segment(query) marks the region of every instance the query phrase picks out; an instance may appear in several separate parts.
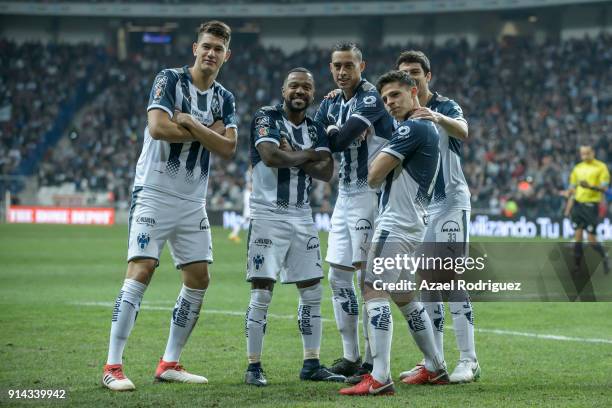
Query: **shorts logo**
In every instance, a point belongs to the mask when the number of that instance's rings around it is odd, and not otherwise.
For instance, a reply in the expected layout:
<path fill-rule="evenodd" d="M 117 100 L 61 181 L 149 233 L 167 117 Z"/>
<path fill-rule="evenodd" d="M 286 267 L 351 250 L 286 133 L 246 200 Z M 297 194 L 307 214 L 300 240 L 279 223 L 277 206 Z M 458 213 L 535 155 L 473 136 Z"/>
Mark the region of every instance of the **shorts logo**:
<path fill-rule="evenodd" d="M 319 239 L 316 237 L 311 237 L 308 241 L 306 246 L 306 250 L 308 251 L 318 249 L 320 246 Z"/>
<path fill-rule="evenodd" d="M 156 225 L 156 222 L 154 218 L 148 217 L 137 217 L 136 222 L 138 224 L 142 224 L 152 227 Z"/>
<path fill-rule="evenodd" d="M 257 270 L 261 269 L 260 268 L 263 264 L 265 259 L 263 255 L 258 255 L 260 254 L 253 256 L 253 264 L 255 265 L 255 269 Z"/>
<path fill-rule="evenodd" d="M 161 100 L 163 96 L 167 83 L 167 78 L 165 74 L 161 74 L 156 77 L 153 87 L 153 96 L 152 103 L 159 103 Z"/>
<path fill-rule="evenodd" d="M 210 226 L 208 222 L 207 218 L 204 218 L 200 221 L 199 226 L 200 231 L 207 230 L 209 230 Z"/>
<path fill-rule="evenodd" d="M 457 222 L 451 220 L 444 223 L 441 228 L 441 232 L 459 232 L 462 230 Z"/>
<path fill-rule="evenodd" d="M 150 241 L 150 236 L 148 233 L 142 232 L 144 233 L 140 233 L 137 237 L 137 242 L 141 250 L 144 250 L 148 245 Z"/>
<path fill-rule="evenodd" d="M 253 241 L 254 246 L 255 245 L 261 247 L 267 248 L 271 247 L 273 243 L 272 240 L 265 238 L 258 238 Z"/>
<path fill-rule="evenodd" d="M 367 230 L 371 230 L 372 228 L 371 222 L 369 220 L 365 219 L 359 219 L 355 225 L 355 230 L 358 231 Z"/>
<path fill-rule="evenodd" d="M 391 316 L 390 307 L 387 305 L 381 306 L 373 309 L 374 311 L 378 311 L 380 313 L 371 317 L 371 323 L 375 329 L 380 330 L 388 331 L 390 327 Z"/>

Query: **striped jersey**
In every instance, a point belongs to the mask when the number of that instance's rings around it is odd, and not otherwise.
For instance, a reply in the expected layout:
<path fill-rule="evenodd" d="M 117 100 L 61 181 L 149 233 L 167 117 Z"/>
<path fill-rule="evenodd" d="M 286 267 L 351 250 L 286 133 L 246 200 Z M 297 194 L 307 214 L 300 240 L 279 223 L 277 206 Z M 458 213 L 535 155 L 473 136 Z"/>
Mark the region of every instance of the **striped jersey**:
<path fill-rule="evenodd" d="M 312 188 L 312 179 L 305 171 L 298 167 L 282 168 L 274 168 L 266 166 L 262 160 L 256 148 L 260 143 L 268 142 L 280 145 L 281 138 L 285 138 L 291 145 L 294 150 L 314 149 L 318 151 L 330 151 L 326 132 L 322 125 L 308 117 L 298 126 L 289 121 L 281 104 L 274 106 L 266 106 L 257 111 L 252 121 L 250 141 L 250 156 L 252 168 L 252 192 L 250 198 L 251 219 L 279 219 L 279 214 L 285 219 L 312 221 L 312 212 L 310 206 L 309 195 Z"/>
<path fill-rule="evenodd" d="M 148 127 L 144 131 L 144 144 L 136 168 L 134 187 L 146 186 L 184 199 L 205 203 L 206 199 L 210 161 L 210 152 L 197 141 L 182 143 L 172 143 L 151 138 Z M 209 89 L 202 91 L 194 86 L 187 66 L 180 68 L 163 70 L 155 78 L 149 99 L 147 110 L 156 109 L 164 110 L 171 118 L 176 110 L 190 114 L 203 125 L 208 126 L 221 119 L 227 128 L 237 128 L 234 98 L 232 94 L 215 81 Z"/>
<path fill-rule="evenodd" d="M 434 213 L 446 208 L 466 210 L 471 210 L 470 197 L 470 192 L 461 165 L 461 157 L 462 141 L 449 135 L 443 127 L 437 126 L 440 137 L 441 173 L 440 177 L 444 184 L 437 183 L 435 194 L 429 208 L 429 213 Z M 426 106 L 434 111 L 454 119 L 465 121 L 461 107 L 456 102 L 435 92 Z"/>
<path fill-rule="evenodd" d="M 400 124 L 394 132 L 391 141 L 383 147 L 382 152 L 389 154 L 400 160 L 398 166 L 388 174 L 382 186 L 379 204 L 379 212 L 376 222 L 376 228 L 396 233 L 416 239 L 422 240 L 428 220 L 428 209 L 433 193 L 440 166 L 439 135 L 437 128 L 432 121 L 408 119 Z"/>
<path fill-rule="evenodd" d="M 341 154 L 339 169 L 339 194 L 351 194 L 371 190 L 367 185 L 368 169 L 368 164 L 379 151 L 383 144 L 390 139 L 393 129 L 393 118 L 386 112 L 382 99 L 373 84 L 363 79 L 358 86 L 356 92 L 350 100 L 344 101 L 344 95 L 341 91 L 333 98 L 323 100 L 315 116 L 315 120 L 321 122 L 326 127 L 330 125 L 336 125 L 340 127 L 352 116 L 357 117 L 368 125 L 368 136 L 365 140 L 357 139 L 345 150 Z"/>

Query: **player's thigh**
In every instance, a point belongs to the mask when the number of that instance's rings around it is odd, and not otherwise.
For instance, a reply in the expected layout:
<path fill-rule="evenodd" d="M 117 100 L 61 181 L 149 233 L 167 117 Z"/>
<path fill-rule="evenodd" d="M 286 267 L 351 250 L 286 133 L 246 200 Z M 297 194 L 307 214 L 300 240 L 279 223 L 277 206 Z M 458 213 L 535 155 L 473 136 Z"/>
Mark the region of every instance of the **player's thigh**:
<path fill-rule="evenodd" d="M 177 224 L 168 240 L 172 257 L 177 268 L 181 268 L 186 265 L 205 262 L 209 264 L 213 262 L 212 245 L 210 226 L 204 204 L 197 202 L 186 200 L 180 200 L 174 209 L 174 216 L 177 220 Z"/>
<path fill-rule="evenodd" d="M 293 239 L 286 255 L 285 266 L 281 272 L 281 283 L 293 283 L 304 282 L 323 278 L 322 260 L 320 252 L 320 243 L 315 224 L 311 222 L 305 223 L 297 223 L 293 225 L 294 229 Z"/>
<path fill-rule="evenodd" d="M 333 211 L 331 219 L 331 225 L 328 237 L 328 245 L 326 255 L 326 261 L 331 264 L 338 265 L 348 269 L 352 269 L 352 256 L 351 239 L 349 229 L 349 225 L 347 222 L 347 213 L 350 197 L 339 196 Z"/>
<path fill-rule="evenodd" d="M 293 229 L 290 222 L 276 220 L 254 219 L 250 223 L 247 259 L 247 281 L 251 282 L 256 279 L 265 279 L 273 281 L 277 281 L 277 275 L 283 267 L 286 256 L 292 239 Z"/>
<path fill-rule="evenodd" d="M 366 262 L 370 243 L 372 240 L 372 235 L 374 231 L 374 223 L 378 208 L 377 195 L 372 192 L 368 192 L 352 197 L 351 206 L 348 212 L 347 221 L 351 245 L 351 263 L 356 266 Z"/>
<path fill-rule="evenodd" d="M 172 209 L 168 204 L 168 195 L 156 194 L 142 189 L 140 190 L 135 190 L 133 194 L 128 223 L 128 251 L 127 260 L 130 261 L 144 259 L 153 259 L 157 265 L 165 242 L 172 233 L 176 222 Z"/>

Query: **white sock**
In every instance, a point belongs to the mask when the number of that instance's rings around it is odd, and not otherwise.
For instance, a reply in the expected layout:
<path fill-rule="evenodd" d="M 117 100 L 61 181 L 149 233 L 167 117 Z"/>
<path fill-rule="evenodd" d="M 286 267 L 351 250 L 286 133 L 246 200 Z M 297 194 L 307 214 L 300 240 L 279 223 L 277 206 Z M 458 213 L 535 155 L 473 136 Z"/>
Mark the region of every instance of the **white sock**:
<path fill-rule="evenodd" d="M 245 318 L 245 332 L 247 340 L 247 357 L 249 363 L 256 363 L 260 362 L 263 345 L 263 341 L 266 328 L 266 321 L 267 311 L 272 298 L 272 291 L 261 289 L 252 289 L 250 301 Z"/>
<path fill-rule="evenodd" d="M 235 237 L 239 235 L 240 230 L 242 226 L 242 225 L 241 221 L 240 223 L 235 223 L 235 225 L 233 227 L 232 231 L 230 235 L 231 237 Z"/>
<path fill-rule="evenodd" d="M 473 319 L 474 317 L 472 305 L 468 297 L 466 301 L 462 302 L 449 302 L 449 306 L 453 322 L 453 326 L 455 333 L 458 348 L 460 352 L 460 359 L 468 359 L 472 361 L 476 361 L 477 357 L 476 358 L 474 335 L 474 328 Z"/>
<path fill-rule="evenodd" d="M 332 301 L 336 323 L 342 339 L 343 345 L 343 357 L 348 360 L 354 362 L 360 358 L 359 344 L 358 323 L 359 305 L 356 294 L 353 279 L 354 273 L 351 271 L 344 271 L 330 266 L 329 276 L 329 280 L 333 295 Z"/>
<path fill-rule="evenodd" d="M 424 302 L 422 304 L 425 309 L 428 316 L 433 327 L 433 336 L 436 347 L 439 352 L 442 359 L 444 359 L 444 333 L 445 313 L 444 302 Z"/>
<path fill-rule="evenodd" d="M 369 337 L 371 351 L 373 359 L 373 366 L 372 375 L 377 382 L 386 383 L 390 377 L 390 358 L 393 329 L 393 322 L 388 299 L 376 298 L 366 302 Z"/>
<path fill-rule="evenodd" d="M 178 362 L 183 349 L 198 319 L 204 296 L 206 289 L 195 289 L 189 288 L 183 285 L 177 299 L 175 307 L 173 311 L 170 327 L 170 332 L 165 352 L 162 359 L 166 362 Z"/>
<path fill-rule="evenodd" d="M 313 359 L 319 359 L 322 332 L 321 311 L 322 287 L 320 282 L 312 286 L 305 288 L 298 288 L 300 295 L 298 310 L 298 324 L 302 337 L 304 353 L 304 360 Z"/>
<path fill-rule="evenodd" d="M 445 367 L 444 361 L 435 344 L 432 325 L 421 302 L 411 301 L 409 304 L 399 307 L 408 324 L 410 332 L 418 347 L 425 357 L 425 366 L 428 371 L 434 372 Z"/>
<path fill-rule="evenodd" d="M 127 340 L 136 320 L 142 298 L 147 287 L 146 285 L 135 280 L 129 279 L 125 279 L 122 287 L 116 300 L 113 310 L 107 364 L 122 364 L 122 356 Z"/>
<path fill-rule="evenodd" d="M 364 338 L 364 358 L 363 363 L 371 365 L 373 364 L 373 360 L 372 356 L 368 330 L 369 319 L 368 318 L 367 307 L 365 303 L 363 303 L 362 308 L 362 326 Z"/>

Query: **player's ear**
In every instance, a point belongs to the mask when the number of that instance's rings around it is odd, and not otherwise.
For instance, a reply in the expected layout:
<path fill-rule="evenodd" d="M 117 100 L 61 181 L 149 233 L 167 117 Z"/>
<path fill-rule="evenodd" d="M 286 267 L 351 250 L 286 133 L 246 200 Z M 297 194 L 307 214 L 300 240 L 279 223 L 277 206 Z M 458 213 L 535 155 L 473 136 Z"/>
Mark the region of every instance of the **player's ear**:
<path fill-rule="evenodd" d="M 366 62 L 365 61 L 361 61 L 359 65 L 360 71 L 361 72 L 363 72 L 364 71 L 366 66 Z"/>
<path fill-rule="evenodd" d="M 429 72 L 425 75 L 425 77 L 427 82 L 430 82 L 432 77 L 431 71 Z"/>
<path fill-rule="evenodd" d="M 198 43 L 196 42 L 195 41 L 192 45 L 192 51 L 194 56 L 198 55 L 197 54 L 197 51 Z"/>
<path fill-rule="evenodd" d="M 225 57 L 224 62 L 227 62 L 230 58 L 231 54 L 231 50 L 229 49 L 227 49 Z"/>

